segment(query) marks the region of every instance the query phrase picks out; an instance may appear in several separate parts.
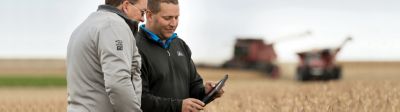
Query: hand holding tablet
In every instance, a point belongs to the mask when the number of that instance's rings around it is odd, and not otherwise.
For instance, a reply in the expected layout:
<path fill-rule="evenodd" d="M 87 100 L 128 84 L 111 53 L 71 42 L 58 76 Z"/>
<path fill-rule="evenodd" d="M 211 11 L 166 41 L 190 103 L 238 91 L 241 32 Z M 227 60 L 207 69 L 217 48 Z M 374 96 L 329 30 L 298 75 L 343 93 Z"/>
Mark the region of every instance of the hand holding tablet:
<path fill-rule="evenodd" d="M 216 87 L 213 87 L 209 93 L 202 99 L 202 103 L 203 102 L 207 105 L 209 103 L 213 101 L 218 92 L 219 91 L 221 90 L 225 83 L 228 78 L 228 75 L 225 75 L 224 78 L 219 81 L 215 86 Z"/>

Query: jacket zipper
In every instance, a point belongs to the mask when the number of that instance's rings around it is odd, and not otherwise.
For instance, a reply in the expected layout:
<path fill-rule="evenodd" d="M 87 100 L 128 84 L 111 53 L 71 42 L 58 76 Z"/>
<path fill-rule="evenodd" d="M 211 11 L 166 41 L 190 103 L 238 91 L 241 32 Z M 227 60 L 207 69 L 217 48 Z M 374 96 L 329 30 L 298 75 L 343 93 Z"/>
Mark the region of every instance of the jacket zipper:
<path fill-rule="evenodd" d="M 170 56 L 170 54 L 169 50 L 167 50 L 168 56 Z"/>

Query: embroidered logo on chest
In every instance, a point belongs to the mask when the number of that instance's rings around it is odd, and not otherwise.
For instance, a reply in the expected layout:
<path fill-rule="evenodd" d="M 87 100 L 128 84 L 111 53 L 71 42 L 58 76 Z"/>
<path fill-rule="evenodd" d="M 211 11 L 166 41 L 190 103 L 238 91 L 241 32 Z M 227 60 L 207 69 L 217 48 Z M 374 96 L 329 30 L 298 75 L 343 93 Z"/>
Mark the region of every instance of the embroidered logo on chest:
<path fill-rule="evenodd" d="M 184 56 L 184 55 L 181 51 L 177 51 L 177 56 Z"/>

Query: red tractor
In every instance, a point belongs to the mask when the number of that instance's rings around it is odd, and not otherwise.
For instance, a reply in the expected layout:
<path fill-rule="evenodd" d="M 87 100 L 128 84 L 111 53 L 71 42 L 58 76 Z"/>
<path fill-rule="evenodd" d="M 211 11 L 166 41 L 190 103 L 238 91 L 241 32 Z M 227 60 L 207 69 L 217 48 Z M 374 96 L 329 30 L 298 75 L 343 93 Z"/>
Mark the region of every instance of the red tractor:
<path fill-rule="evenodd" d="M 261 39 L 237 39 L 234 48 L 233 58 L 222 65 L 223 68 L 233 68 L 248 69 L 260 71 L 265 73 L 271 77 L 276 78 L 279 76 L 279 69 L 275 62 L 277 58 L 277 56 L 274 49 L 273 44 L 265 44 L 263 40 Z"/>
<path fill-rule="evenodd" d="M 336 80 L 341 78 L 341 66 L 335 64 L 335 59 L 337 54 L 346 43 L 353 39 L 349 36 L 339 47 L 335 48 L 329 48 L 318 50 L 307 51 L 303 52 L 299 52 L 298 55 L 300 59 L 300 62 L 297 68 L 297 72 L 296 77 L 299 81 L 320 80 Z"/>

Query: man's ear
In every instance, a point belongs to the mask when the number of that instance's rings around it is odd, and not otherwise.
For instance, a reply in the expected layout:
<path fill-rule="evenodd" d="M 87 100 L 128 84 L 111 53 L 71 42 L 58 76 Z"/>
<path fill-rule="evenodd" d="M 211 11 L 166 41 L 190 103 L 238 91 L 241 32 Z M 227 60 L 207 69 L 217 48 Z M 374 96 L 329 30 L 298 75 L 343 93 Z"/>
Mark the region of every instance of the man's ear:
<path fill-rule="evenodd" d="M 153 13 L 151 11 L 147 11 L 146 15 L 145 13 L 146 17 L 147 22 L 148 21 L 152 21 L 153 20 L 152 15 L 153 17 Z"/>
<path fill-rule="evenodd" d="M 123 1 L 122 5 L 121 3 L 119 7 L 122 12 L 127 13 L 128 13 L 128 7 L 130 3 L 126 0 L 124 1 Z"/>

